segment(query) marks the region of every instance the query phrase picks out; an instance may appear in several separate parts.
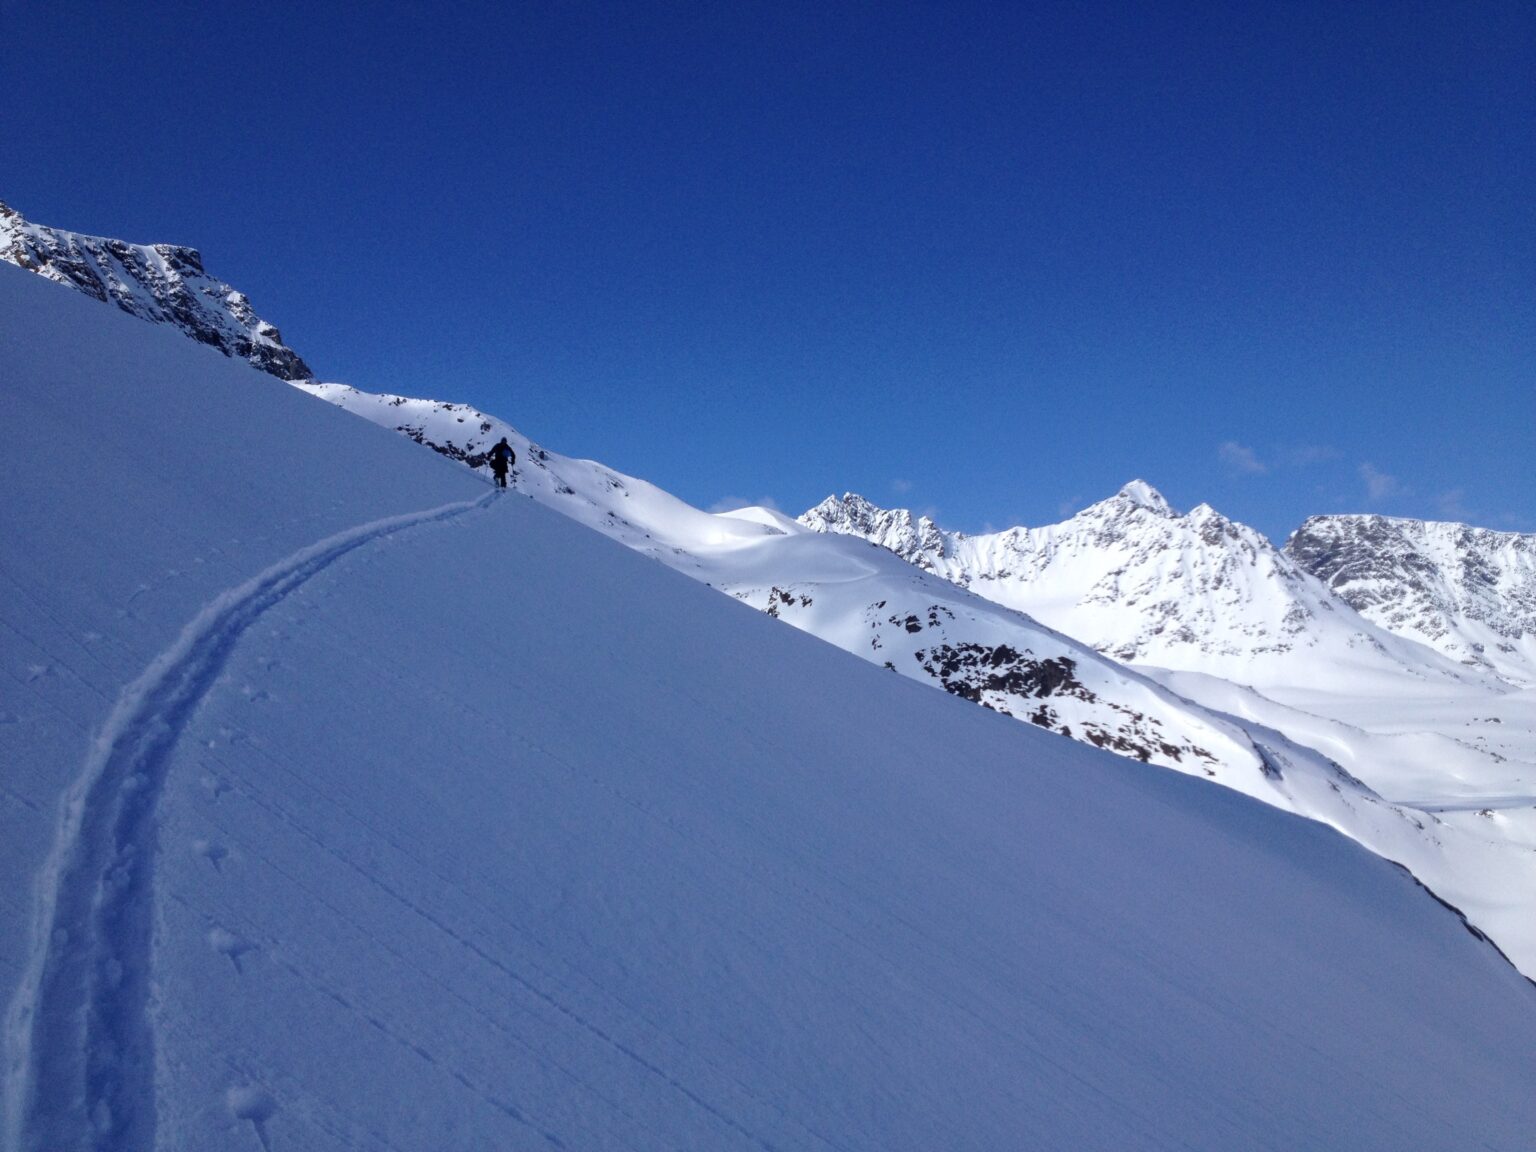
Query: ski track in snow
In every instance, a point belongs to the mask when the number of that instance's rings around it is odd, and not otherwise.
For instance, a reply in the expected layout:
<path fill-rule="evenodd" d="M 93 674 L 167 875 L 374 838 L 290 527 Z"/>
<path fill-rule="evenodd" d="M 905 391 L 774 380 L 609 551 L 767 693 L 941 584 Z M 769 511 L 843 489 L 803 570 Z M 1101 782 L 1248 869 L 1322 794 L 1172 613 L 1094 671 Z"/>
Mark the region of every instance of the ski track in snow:
<path fill-rule="evenodd" d="M 266 611 L 348 552 L 402 530 L 448 519 L 488 505 L 499 496 L 494 490 L 483 497 L 357 525 L 297 551 L 208 603 L 141 675 L 122 690 L 65 799 L 56 844 L 37 880 L 37 914 L 32 957 L 7 1019 L 6 1147 L 14 1152 L 50 1152 L 65 1148 L 137 1152 L 154 1148 L 154 1038 L 149 1020 L 155 811 L 176 742 L 245 630 Z"/>

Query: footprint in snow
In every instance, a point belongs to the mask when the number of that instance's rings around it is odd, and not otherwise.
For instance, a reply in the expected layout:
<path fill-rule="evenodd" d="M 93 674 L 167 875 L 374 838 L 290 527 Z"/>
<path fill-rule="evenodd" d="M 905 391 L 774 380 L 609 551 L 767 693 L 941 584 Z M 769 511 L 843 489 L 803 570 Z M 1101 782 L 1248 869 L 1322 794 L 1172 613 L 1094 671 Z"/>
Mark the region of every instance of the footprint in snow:
<path fill-rule="evenodd" d="M 259 1086 L 246 1084 L 228 1088 L 226 1092 L 226 1104 L 233 1117 L 238 1121 L 247 1121 L 251 1123 L 262 1148 L 270 1152 L 271 1146 L 265 1124 L 277 1110 L 275 1101 L 271 1094 Z"/>
<path fill-rule="evenodd" d="M 219 777 L 211 773 L 206 773 L 201 777 L 200 784 L 211 799 L 217 800 L 221 795 L 229 790 L 229 785 Z"/>
<path fill-rule="evenodd" d="M 215 951 L 228 956 L 238 975 L 244 975 L 240 959 L 242 955 L 255 950 L 255 946 L 226 929 L 216 926 L 207 933 L 208 945 Z"/>
<path fill-rule="evenodd" d="M 222 861 L 228 857 L 228 849 L 217 841 L 199 838 L 191 842 L 191 848 L 194 854 L 207 860 L 212 866 L 216 872 L 222 871 Z"/>

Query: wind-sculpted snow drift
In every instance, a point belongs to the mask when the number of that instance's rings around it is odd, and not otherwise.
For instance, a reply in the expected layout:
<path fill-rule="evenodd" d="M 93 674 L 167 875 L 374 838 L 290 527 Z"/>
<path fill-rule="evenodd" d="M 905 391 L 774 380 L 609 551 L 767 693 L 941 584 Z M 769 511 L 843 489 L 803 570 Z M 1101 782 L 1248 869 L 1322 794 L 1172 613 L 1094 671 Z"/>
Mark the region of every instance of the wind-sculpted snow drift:
<path fill-rule="evenodd" d="M 0 562 L 7 676 L 0 691 L 0 981 L 41 1015 L 8 1037 L 7 1100 L 54 1092 L 48 1112 L 6 1110 L 14 1148 L 311 1149 L 371 1147 L 881 1149 L 1324 1147 L 1523 1148 L 1536 1120 L 1536 990 L 1404 874 L 1326 829 L 1205 784 L 1078 745 L 919 687 L 763 618 L 514 493 L 478 512 L 379 537 L 369 524 L 482 496 L 475 477 L 227 360 L 22 274 L 0 268 L 0 401 L 8 432 Z M 97 1070 L 74 1092 L 35 1060 L 82 1024 L 71 998 L 27 997 L 27 956 L 70 949 L 38 915 L 69 792 L 120 703 L 138 733 L 160 718 L 129 878 L 111 869 L 101 893 L 127 881 L 138 913 L 86 934 L 115 948 L 129 995 L 106 1015 L 134 1044 L 130 1070 L 110 1045 L 76 1052 Z M 66 431 L 94 443 L 115 472 L 91 489 L 57 473 L 54 447 Z M 740 519 L 720 522 L 725 536 L 772 535 Z"/>

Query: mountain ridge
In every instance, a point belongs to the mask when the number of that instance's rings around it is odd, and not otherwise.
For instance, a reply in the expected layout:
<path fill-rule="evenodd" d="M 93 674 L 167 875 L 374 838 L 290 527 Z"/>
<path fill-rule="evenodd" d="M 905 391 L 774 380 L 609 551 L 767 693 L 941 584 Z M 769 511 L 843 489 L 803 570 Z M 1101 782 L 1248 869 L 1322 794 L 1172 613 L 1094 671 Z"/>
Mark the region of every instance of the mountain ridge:
<path fill-rule="evenodd" d="M 301 357 L 283 343 L 279 329 L 257 315 L 245 294 L 206 273 L 201 253 L 190 247 L 171 244 L 132 245 L 120 240 L 57 229 L 29 222 L 13 208 L 0 201 L 0 259 L 152 322 L 170 324 L 197 341 L 289 382 L 313 378 L 313 373 Z"/>
<path fill-rule="evenodd" d="M 944 531 L 928 518 L 878 507 L 856 494 L 828 498 L 799 518 L 811 530 L 854 535 L 892 549 L 911 563 L 1004 605 L 1027 613 L 1122 662 L 1248 679 L 1290 665 L 1293 652 L 1310 649 L 1339 664 L 1376 674 L 1463 679 L 1461 666 L 1362 617 L 1292 558 L 1254 530 L 1202 503 L 1181 516 L 1151 485 L 1137 479 L 1061 523 L 1037 528 L 1016 527 L 983 536 Z"/>
<path fill-rule="evenodd" d="M 1497 531 L 1465 524 L 1368 515 L 1311 516 L 1287 541 L 1283 550 L 1366 618 L 1395 633 L 1419 641 L 1468 666 L 1483 669 L 1522 687 L 1536 686 L 1536 535 Z"/>

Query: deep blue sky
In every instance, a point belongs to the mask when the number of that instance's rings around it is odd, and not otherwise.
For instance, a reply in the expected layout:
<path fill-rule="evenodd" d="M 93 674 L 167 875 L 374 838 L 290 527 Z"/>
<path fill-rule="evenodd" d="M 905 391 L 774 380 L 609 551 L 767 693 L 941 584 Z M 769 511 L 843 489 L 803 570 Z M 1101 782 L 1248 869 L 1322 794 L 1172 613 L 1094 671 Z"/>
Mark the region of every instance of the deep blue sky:
<path fill-rule="evenodd" d="M 791 513 L 845 488 L 934 512 L 951 528 L 1047 523 L 1140 475 L 1184 509 L 1203 500 L 1282 539 L 1307 513 L 1367 510 L 1536 530 L 1536 8 L 1528 3 L 1234 4 L 541 3 L 247 4 L 0 0 L 0 197 L 37 222 L 140 241 L 187 242 L 251 299 L 326 380 L 479 404 L 556 450 L 600 459 L 700 503 L 769 497 Z"/>

